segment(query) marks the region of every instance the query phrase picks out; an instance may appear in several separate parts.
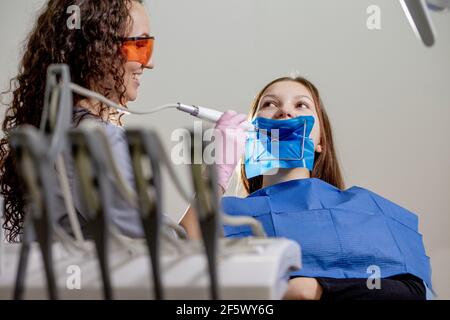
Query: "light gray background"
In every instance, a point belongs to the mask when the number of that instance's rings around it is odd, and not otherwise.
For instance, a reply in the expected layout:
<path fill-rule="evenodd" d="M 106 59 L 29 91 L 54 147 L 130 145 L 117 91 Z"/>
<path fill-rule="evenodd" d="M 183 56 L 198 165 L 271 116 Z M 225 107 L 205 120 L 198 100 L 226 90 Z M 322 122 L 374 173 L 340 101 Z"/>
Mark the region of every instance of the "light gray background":
<path fill-rule="evenodd" d="M 368 188 L 417 213 L 420 218 L 420 227 L 433 268 L 434 287 L 440 298 L 450 299 L 450 145 L 450 13 L 431 13 L 438 34 L 436 46 L 427 49 L 415 37 L 397 1 L 387 0 L 294 0 L 192 0 L 188 1 L 155 0 L 147 2 L 152 24 L 152 33 L 157 37 L 154 62 L 157 68 L 144 74 L 138 100 L 129 107 L 147 108 L 170 102 L 180 101 L 212 107 L 224 111 L 230 108 L 247 113 L 251 102 L 258 90 L 273 78 L 296 72 L 307 77 L 318 86 L 331 119 L 347 186 L 357 185 Z M 43 4 L 44 0 L 1 0 L 0 5 L 0 84 L 2 89 L 6 88 L 7 80 L 16 73 L 20 51 L 19 45 L 34 22 L 35 12 Z M 127 125 L 145 125 L 157 129 L 169 150 L 175 143 L 170 141 L 171 132 L 176 128 L 192 126 L 192 118 L 174 111 L 165 111 L 152 116 L 129 116 L 126 121 Z M 166 183 L 165 210 L 177 220 L 182 214 L 187 204 L 177 195 L 172 184 Z M 369 31 L 366 26 L 366 10 L 369 5 L 378 5 L 381 10 L 381 30 Z M 187 177 L 186 167 L 180 166 L 175 168 L 182 178 Z"/>

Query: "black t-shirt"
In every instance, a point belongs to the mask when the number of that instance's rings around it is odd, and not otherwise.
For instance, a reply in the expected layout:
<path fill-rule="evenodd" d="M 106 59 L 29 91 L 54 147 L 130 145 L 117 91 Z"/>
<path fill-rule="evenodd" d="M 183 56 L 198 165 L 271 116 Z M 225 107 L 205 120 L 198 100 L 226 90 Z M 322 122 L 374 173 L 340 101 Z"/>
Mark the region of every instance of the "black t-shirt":
<path fill-rule="evenodd" d="M 402 274 L 394 276 L 380 279 L 380 289 L 370 289 L 367 285 L 367 279 L 360 279 L 350 278 L 346 279 L 324 278 L 316 278 L 323 290 L 321 300 L 333 301 L 352 300 L 426 300 L 426 287 L 421 279 L 410 274 Z"/>

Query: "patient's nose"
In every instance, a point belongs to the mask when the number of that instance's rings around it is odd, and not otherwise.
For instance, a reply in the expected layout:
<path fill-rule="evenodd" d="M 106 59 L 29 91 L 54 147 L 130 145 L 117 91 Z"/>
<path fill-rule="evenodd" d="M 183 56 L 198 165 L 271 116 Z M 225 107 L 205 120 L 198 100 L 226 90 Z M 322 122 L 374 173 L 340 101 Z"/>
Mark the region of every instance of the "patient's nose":
<path fill-rule="evenodd" d="M 279 120 L 293 118 L 294 116 L 292 110 L 287 106 L 282 106 L 276 114 L 275 113 L 274 119 L 278 119 Z"/>

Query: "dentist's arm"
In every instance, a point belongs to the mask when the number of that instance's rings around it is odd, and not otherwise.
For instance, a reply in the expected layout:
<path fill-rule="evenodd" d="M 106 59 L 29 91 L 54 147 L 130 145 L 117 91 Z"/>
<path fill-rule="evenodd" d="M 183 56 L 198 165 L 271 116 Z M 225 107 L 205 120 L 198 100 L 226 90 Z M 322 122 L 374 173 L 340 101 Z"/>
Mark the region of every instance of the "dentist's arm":
<path fill-rule="evenodd" d="M 239 114 L 230 109 L 221 116 L 214 127 L 217 131 L 215 133 L 216 152 L 217 154 L 216 158 L 217 178 L 220 188 L 220 197 L 224 194 L 229 185 L 230 179 L 237 164 L 245 149 L 246 134 L 245 127 L 247 115 L 243 114 Z M 190 239 L 201 239 L 201 234 L 196 212 L 190 204 L 179 223 L 186 231 Z"/>

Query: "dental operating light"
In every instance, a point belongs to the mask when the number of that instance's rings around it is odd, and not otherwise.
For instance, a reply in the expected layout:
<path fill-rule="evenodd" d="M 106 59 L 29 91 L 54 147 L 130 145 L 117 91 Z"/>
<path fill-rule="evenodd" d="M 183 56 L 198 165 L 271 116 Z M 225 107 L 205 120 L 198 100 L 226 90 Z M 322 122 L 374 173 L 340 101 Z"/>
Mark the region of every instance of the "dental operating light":
<path fill-rule="evenodd" d="M 450 9 L 450 0 L 400 0 L 400 3 L 405 14 L 416 36 L 428 47 L 434 46 L 435 40 L 435 30 L 431 18 L 429 14 L 429 10 L 434 11 L 442 11 Z"/>

